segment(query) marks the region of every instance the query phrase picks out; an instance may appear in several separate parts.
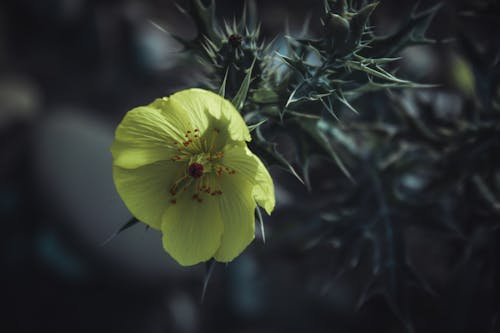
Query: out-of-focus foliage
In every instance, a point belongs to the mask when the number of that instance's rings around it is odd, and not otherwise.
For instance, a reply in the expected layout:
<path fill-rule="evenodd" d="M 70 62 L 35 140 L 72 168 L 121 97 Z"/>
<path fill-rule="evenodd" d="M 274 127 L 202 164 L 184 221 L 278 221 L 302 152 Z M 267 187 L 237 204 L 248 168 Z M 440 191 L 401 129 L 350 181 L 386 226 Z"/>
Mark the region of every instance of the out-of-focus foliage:
<path fill-rule="evenodd" d="M 308 248 L 319 247 L 336 254 L 337 277 L 362 265 L 371 269 L 363 290 L 360 294 L 359 307 L 378 294 L 383 296 L 408 330 L 412 330 L 410 298 L 414 289 L 434 295 L 433 288 L 426 282 L 425 273 L 416 268 L 411 258 L 415 251 L 411 243 L 413 230 L 433 229 L 445 243 L 458 248 L 457 270 L 478 253 L 490 249 L 500 218 L 500 46 L 493 45 L 486 51 L 468 34 L 456 36 L 459 57 L 455 59 L 452 77 L 462 94 L 437 92 L 431 85 L 418 84 L 396 76 L 395 70 L 401 51 L 410 46 L 433 43 L 426 36 L 426 31 L 440 6 L 412 10 L 397 30 L 386 36 L 375 36 L 370 21 L 378 3 L 367 1 L 325 0 L 322 17 L 313 18 L 321 22 L 320 36 L 310 37 L 306 28 L 305 37 L 286 36 L 286 51 L 278 50 L 277 42 L 262 42 L 254 11 L 246 10 L 240 20 L 221 26 L 215 18 L 214 2 L 205 5 L 199 0 L 192 0 L 185 12 L 194 19 L 198 33 L 192 41 L 179 38 L 188 52 L 202 60 L 207 70 L 207 80 L 201 83 L 215 90 L 222 86 L 226 98 L 233 98 L 248 124 L 253 126 L 252 149 L 269 164 L 283 167 L 304 183 L 305 200 L 291 208 L 302 220 L 293 222 Z M 499 13 L 496 2 L 484 2 L 463 10 L 465 16 L 479 18 L 485 13 Z M 498 281 L 498 273 L 489 270 L 493 256 L 480 263 L 491 276 L 492 281 Z M 285 141 L 287 149 L 277 149 Z"/>
<path fill-rule="evenodd" d="M 399 30 L 387 36 L 375 36 L 369 24 L 370 17 L 378 3 L 363 4 L 353 1 L 324 1 L 324 15 L 319 18 L 322 28 L 321 35 L 314 38 L 297 38 L 286 36 L 287 49 L 284 55 L 277 52 L 274 41 L 267 44 L 260 39 L 260 27 L 254 23 L 256 14 L 250 15 L 246 9 L 240 20 L 220 26 L 215 18 L 215 5 L 212 1 L 206 6 L 200 1 L 191 1 L 189 9 L 185 10 L 195 21 L 198 35 L 192 40 L 177 39 L 206 65 L 208 74 L 206 84 L 215 90 L 225 82 L 226 97 L 235 97 L 245 76 L 251 71 L 251 81 L 247 98 L 241 110 L 249 124 L 267 124 L 256 128 L 253 146 L 270 163 L 280 165 L 294 173 L 299 179 L 309 182 L 309 157 L 318 154 L 333 159 L 341 170 L 350 178 L 350 173 L 332 147 L 324 129 L 339 124 L 339 114 L 344 106 L 356 114 L 358 111 L 350 104 L 365 93 L 384 89 L 423 86 L 397 77 L 389 70 L 389 66 L 398 60 L 396 53 L 404 47 L 432 42 L 425 37 L 425 31 L 438 7 L 422 12 L 412 12 Z M 279 153 L 269 134 L 278 132 L 291 136 L 300 150 L 297 163 L 292 163 Z"/>

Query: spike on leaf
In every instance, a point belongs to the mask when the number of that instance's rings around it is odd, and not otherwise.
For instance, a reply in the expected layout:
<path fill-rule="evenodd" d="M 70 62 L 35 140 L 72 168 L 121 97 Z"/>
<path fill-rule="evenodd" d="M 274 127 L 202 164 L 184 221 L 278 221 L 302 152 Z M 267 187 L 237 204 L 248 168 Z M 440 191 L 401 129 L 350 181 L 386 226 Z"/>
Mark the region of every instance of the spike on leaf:
<path fill-rule="evenodd" d="M 264 243 L 266 243 L 265 230 L 264 226 L 263 217 L 260 209 L 259 206 L 256 206 L 256 211 L 260 226 L 260 230 L 263 242 Z"/>
<path fill-rule="evenodd" d="M 214 259 L 213 258 L 211 259 L 205 263 L 205 275 L 203 281 L 203 285 L 202 292 L 200 300 L 201 304 L 202 302 L 203 304 L 206 293 L 209 281 L 213 273 L 214 268 L 216 263 Z"/>
<path fill-rule="evenodd" d="M 250 67 L 247 71 L 246 75 L 236 95 L 233 99 L 232 102 L 236 109 L 240 111 L 243 107 L 247 96 L 251 81 L 252 74 L 253 68 L 255 64 L 255 59 L 254 59 L 251 66 Z"/>
<path fill-rule="evenodd" d="M 101 245 L 103 246 L 107 244 L 115 238 L 122 232 L 128 229 L 136 224 L 140 222 L 139 220 L 134 217 L 131 218 L 131 219 L 122 226 L 115 232 L 106 239 Z"/>

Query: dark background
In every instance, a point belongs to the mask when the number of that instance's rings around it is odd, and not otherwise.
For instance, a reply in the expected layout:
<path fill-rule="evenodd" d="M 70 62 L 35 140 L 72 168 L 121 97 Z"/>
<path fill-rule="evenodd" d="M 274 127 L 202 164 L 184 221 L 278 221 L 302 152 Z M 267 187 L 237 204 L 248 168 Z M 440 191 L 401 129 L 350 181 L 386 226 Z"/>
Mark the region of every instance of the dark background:
<path fill-rule="evenodd" d="M 152 20 L 169 30 L 185 36 L 193 34 L 192 22 L 178 11 L 172 1 L 9 0 L 0 2 L 0 301 L 0 331 L 7 332 L 357 332 L 402 332 L 405 328 L 381 296 L 356 309 L 356 303 L 364 283 L 362 270 L 346 276 L 333 284 L 329 283 L 335 270 L 327 252 L 320 249 L 305 251 L 302 236 L 286 229 L 287 206 L 296 204 L 292 191 L 306 191 L 291 176 L 272 168 L 277 190 L 278 207 L 272 218 L 267 218 L 267 241 L 264 245 L 259 238 L 236 260 L 227 266 L 217 265 L 209 284 L 204 302 L 200 303 L 204 271 L 204 265 L 187 268 L 180 267 L 162 250 L 160 235 L 137 224 L 105 245 L 101 244 L 131 217 L 112 186 L 110 146 L 115 128 L 127 110 L 183 88 L 197 85 L 199 75 L 178 51 L 181 47 L 166 34 L 150 24 Z M 498 295 L 480 290 L 481 280 L 477 275 L 460 274 L 464 280 L 448 278 L 451 268 L 435 257 L 442 258 L 444 249 L 432 242 L 425 259 L 428 276 L 439 292 L 436 296 L 411 295 L 413 320 L 418 332 L 498 332 Z M 456 51 L 448 43 L 405 50 L 402 67 L 407 76 L 422 82 L 439 83 L 443 91 L 453 91 L 447 67 Z M 322 1 L 282 1 L 257 1 L 264 36 L 269 39 L 282 32 L 288 20 L 292 33 L 299 30 L 309 12 L 313 18 L 322 10 Z M 497 39 L 499 31 L 476 21 L 465 27 L 457 24 L 458 2 L 447 1 L 430 27 L 430 36 L 442 41 L 460 30 L 476 32 L 487 41 Z M 373 16 L 379 33 L 390 31 L 413 2 L 383 0 Z M 217 1 L 217 16 L 229 18 L 241 11 L 242 1 Z M 434 239 L 430 233 L 416 237 L 417 241 Z M 431 1 L 420 1 L 423 9 L 436 3 Z M 318 28 L 318 22 L 313 20 L 313 30 Z"/>

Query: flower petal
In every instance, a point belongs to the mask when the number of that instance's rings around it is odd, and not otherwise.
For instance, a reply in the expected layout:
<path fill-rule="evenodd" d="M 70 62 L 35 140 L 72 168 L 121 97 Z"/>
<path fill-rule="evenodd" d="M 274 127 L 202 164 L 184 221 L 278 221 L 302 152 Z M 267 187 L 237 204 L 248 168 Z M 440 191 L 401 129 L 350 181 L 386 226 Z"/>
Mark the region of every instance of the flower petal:
<path fill-rule="evenodd" d="M 245 143 L 227 146 L 224 152 L 223 164 L 233 169 L 238 173 L 244 176 L 253 186 L 253 196 L 259 206 L 263 207 L 269 215 L 270 215 L 275 205 L 275 197 L 273 181 L 262 161 L 249 150 Z"/>
<path fill-rule="evenodd" d="M 158 99 L 147 106 L 137 107 L 127 113 L 122 121 L 117 128 L 115 134 L 115 139 L 111 147 L 114 165 L 124 168 L 135 168 L 162 160 L 166 160 L 172 158 L 176 153 L 173 143 L 181 141 L 184 134 L 182 128 L 188 126 L 189 120 L 182 110 L 176 112 L 169 107 L 168 99 Z"/>
<path fill-rule="evenodd" d="M 220 246 L 214 256 L 217 261 L 226 262 L 232 261 L 238 255 L 251 243 L 254 238 L 255 232 L 255 201 L 252 197 L 252 186 L 242 175 L 226 175 L 219 177 L 218 182 L 222 189 L 223 194 L 218 196 L 219 206 L 224 228 Z"/>
<path fill-rule="evenodd" d="M 184 266 L 193 265 L 208 260 L 213 257 L 215 252 L 219 248 L 223 231 L 223 225 L 218 205 L 215 198 L 209 196 L 205 196 L 203 201 L 199 202 L 193 198 L 196 187 L 192 186 L 178 198 L 176 204 L 170 206 L 165 212 L 162 219 L 163 245 L 165 250 L 180 264 Z"/>
<path fill-rule="evenodd" d="M 155 229 L 160 229 L 162 216 L 165 210 L 170 204 L 171 197 L 169 190 L 171 185 L 184 171 L 183 164 L 170 161 L 161 161 L 133 169 L 127 169 L 115 166 L 113 168 L 113 177 L 116 188 L 120 196 L 131 213 L 139 220 L 145 223 Z"/>
<path fill-rule="evenodd" d="M 224 123 L 228 128 L 229 139 L 236 141 L 250 141 L 251 137 L 247 126 L 240 114 L 231 103 L 222 97 L 212 92 L 205 90 L 195 88 L 181 91 L 171 95 L 169 100 L 176 109 L 183 108 L 190 118 L 193 126 L 197 128 L 203 133 L 213 125 L 214 119 Z"/>

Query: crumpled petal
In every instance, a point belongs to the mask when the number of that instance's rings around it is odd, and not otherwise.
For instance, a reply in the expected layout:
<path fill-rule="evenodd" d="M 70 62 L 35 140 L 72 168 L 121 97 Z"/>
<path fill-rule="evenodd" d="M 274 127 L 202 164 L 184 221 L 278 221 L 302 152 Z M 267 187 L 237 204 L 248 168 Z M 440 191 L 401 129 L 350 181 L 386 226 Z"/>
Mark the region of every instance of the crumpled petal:
<path fill-rule="evenodd" d="M 163 245 L 165 250 L 180 264 L 184 266 L 193 265 L 211 259 L 219 247 L 221 242 L 221 237 L 224 228 L 219 208 L 215 198 L 208 195 L 203 196 L 203 201 L 199 202 L 193 198 L 196 186 L 191 186 L 188 190 L 180 195 L 177 200 L 176 204 L 169 206 L 162 218 Z"/>
<path fill-rule="evenodd" d="M 245 143 L 241 143 L 227 146 L 224 152 L 224 158 L 222 163 L 236 171 L 236 173 L 243 175 L 247 181 L 248 181 L 253 185 L 252 194 L 258 205 L 264 208 L 266 212 L 270 215 L 275 205 L 275 197 L 273 181 L 262 161 L 249 150 Z"/>
<path fill-rule="evenodd" d="M 113 167 L 113 176 L 115 185 L 118 192 L 123 201 L 132 214 L 139 220 L 155 229 L 160 229 L 162 216 L 166 208 L 170 205 L 171 196 L 169 192 L 169 187 L 184 171 L 183 164 L 170 161 L 158 161 L 158 162 L 133 169 L 127 169 L 116 166 Z"/>
<path fill-rule="evenodd" d="M 251 243 L 255 236 L 255 201 L 252 197 L 252 185 L 241 175 L 233 174 L 235 175 L 225 175 L 218 177 L 217 182 L 221 187 L 223 194 L 217 197 L 219 205 L 220 212 L 224 226 L 220 247 L 213 257 L 218 261 L 223 262 L 230 262 L 237 256 Z"/>
<path fill-rule="evenodd" d="M 112 144 L 111 149 L 113 157 L 113 165 L 125 168 L 135 168 L 162 160 L 166 160 L 171 158 L 177 153 L 173 142 L 182 140 L 183 132 L 179 129 L 189 121 L 182 111 L 178 112 L 167 109 L 168 99 L 158 99 L 147 106 L 138 107 L 128 112 L 117 128 L 115 134 L 115 139 Z"/>
<path fill-rule="evenodd" d="M 184 109 L 186 114 L 190 117 L 192 126 L 199 129 L 203 133 L 209 131 L 219 121 L 222 130 L 227 130 L 227 136 L 224 141 L 226 143 L 231 140 L 236 141 L 250 141 L 251 137 L 247 126 L 240 114 L 231 103 L 222 97 L 210 91 L 195 88 L 181 91 L 170 96 L 169 101 L 175 109 Z"/>

